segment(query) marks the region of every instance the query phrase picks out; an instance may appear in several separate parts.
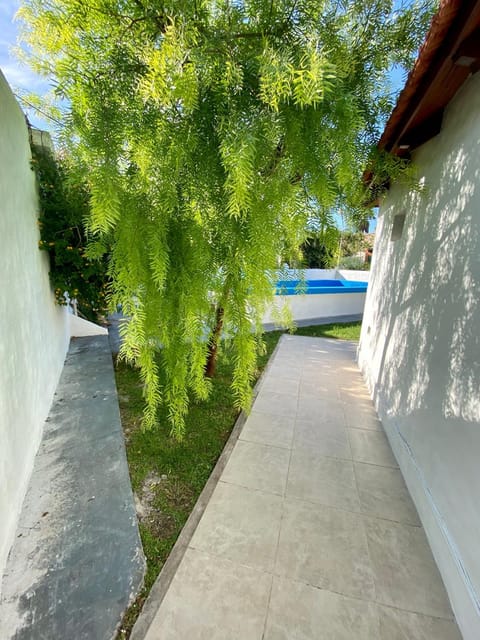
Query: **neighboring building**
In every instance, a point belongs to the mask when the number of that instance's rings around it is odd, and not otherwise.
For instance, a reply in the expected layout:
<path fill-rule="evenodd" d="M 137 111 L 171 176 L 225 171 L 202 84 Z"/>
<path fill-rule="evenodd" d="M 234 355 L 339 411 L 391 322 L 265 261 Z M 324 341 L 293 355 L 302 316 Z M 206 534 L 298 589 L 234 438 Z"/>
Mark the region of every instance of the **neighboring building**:
<path fill-rule="evenodd" d="M 480 1 L 443 1 L 418 58 L 378 146 L 400 156 L 410 154 L 425 188 L 420 192 L 393 183 L 381 205 L 359 349 L 359 361 L 394 451 L 420 515 L 465 640 L 480 639 L 480 72 Z"/>

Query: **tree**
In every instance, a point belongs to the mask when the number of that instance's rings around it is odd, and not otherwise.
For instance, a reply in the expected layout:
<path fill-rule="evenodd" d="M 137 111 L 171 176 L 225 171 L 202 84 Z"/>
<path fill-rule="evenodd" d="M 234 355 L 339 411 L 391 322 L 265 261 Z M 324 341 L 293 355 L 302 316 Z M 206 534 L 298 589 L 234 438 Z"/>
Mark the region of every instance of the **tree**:
<path fill-rule="evenodd" d="M 365 253 L 366 250 L 373 248 L 374 234 L 366 234 L 361 232 L 344 230 L 340 235 L 340 257 L 349 257 Z"/>
<path fill-rule="evenodd" d="M 130 321 L 124 328 L 123 356 L 140 367 L 146 398 L 145 426 L 154 425 L 157 403 L 166 401 L 174 432 L 181 437 L 190 392 L 200 399 L 207 395 L 210 382 L 204 371 L 212 372 L 221 334 L 231 340 L 235 361 L 232 389 L 238 406 L 248 409 L 258 350 L 262 348 L 261 325 L 262 312 L 273 294 L 271 271 L 280 256 L 296 251 L 305 237 L 313 198 L 321 216 L 338 206 L 359 213 L 362 196 L 357 186 L 382 122 L 393 105 L 386 73 L 393 63 L 409 67 L 426 30 L 432 9 L 431 2 L 414 2 L 405 7 L 387 0 L 106 0 L 25 0 L 21 14 L 34 68 L 55 79 L 55 93 L 69 102 L 65 133 L 89 171 L 92 213 L 87 226 L 96 239 L 95 252 L 101 251 L 105 233 L 112 240 L 110 304 L 121 304 Z M 159 366 L 165 371 L 165 384 L 159 382 Z"/>
<path fill-rule="evenodd" d="M 338 255 L 340 233 L 336 227 L 332 226 L 327 229 L 324 233 L 309 235 L 303 243 L 301 247 L 303 258 L 302 264 L 306 268 L 313 268 L 328 269 L 336 266 Z"/>

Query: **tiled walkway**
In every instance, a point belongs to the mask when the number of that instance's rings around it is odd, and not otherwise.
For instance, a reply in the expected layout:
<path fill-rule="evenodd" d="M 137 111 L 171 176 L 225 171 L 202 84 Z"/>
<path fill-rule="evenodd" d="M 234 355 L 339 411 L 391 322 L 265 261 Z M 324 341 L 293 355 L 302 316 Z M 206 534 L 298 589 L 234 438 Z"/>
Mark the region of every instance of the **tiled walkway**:
<path fill-rule="evenodd" d="M 419 520 L 354 360 L 356 345 L 332 340 L 284 336 L 264 377 L 256 402 L 182 561 L 146 635 L 148 640 L 460 640 L 449 603 Z"/>

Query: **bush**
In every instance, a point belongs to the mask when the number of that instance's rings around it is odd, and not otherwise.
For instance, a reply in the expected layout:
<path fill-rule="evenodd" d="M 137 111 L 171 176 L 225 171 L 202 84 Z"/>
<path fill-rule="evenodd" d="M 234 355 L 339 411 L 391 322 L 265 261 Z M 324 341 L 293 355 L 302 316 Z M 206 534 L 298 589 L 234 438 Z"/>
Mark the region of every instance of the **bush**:
<path fill-rule="evenodd" d="M 56 159 L 48 148 L 32 145 L 32 166 L 37 176 L 40 205 L 39 223 L 41 235 L 39 248 L 48 252 L 50 259 L 50 278 L 57 304 L 66 305 L 65 292 L 72 299 L 77 301 L 79 312 L 88 319 L 95 321 L 106 309 L 107 261 L 104 256 L 94 260 L 88 256 L 87 249 L 88 240 L 84 225 L 84 221 L 89 213 L 90 194 L 86 184 L 76 173 L 67 159 Z"/>
<path fill-rule="evenodd" d="M 338 268 L 342 269 L 357 270 L 361 270 L 368 271 L 370 268 L 370 264 L 359 257 L 353 256 L 343 257 L 339 263 Z"/>

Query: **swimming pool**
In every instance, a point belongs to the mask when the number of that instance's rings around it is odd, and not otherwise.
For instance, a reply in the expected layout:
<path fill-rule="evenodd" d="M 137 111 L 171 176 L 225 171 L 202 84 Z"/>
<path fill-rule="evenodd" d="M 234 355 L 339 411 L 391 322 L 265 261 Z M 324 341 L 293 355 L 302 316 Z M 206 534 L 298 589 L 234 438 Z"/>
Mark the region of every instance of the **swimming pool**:
<path fill-rule="evenodd" d="M 348 280 L 330 279 L 309 279 L 304 281 L 300 280 L 279 280 L 276 284 L 276 295 L 282 295 L 321 294 L 360 293 L 363 293 L 367 291 L 368 282 Z"/>
<path fill-rule="evenodd" d="M 352 319 L 361 319 L 364 307 L 369 277 L 369 273 L 360 271 L 311 269 L 300 273 L 292 270 L 286 279 L 284 273 L 278 273 L 275 283 L 275 298 L 271 305 L 267 308 L 263 318 L 263 323 L 265 330 L 270 330 L 279 326 L 280 319 L 286 310 L 294 322 L 300 325 L 321 323 L 327 321 L 348 321 Z"/>

